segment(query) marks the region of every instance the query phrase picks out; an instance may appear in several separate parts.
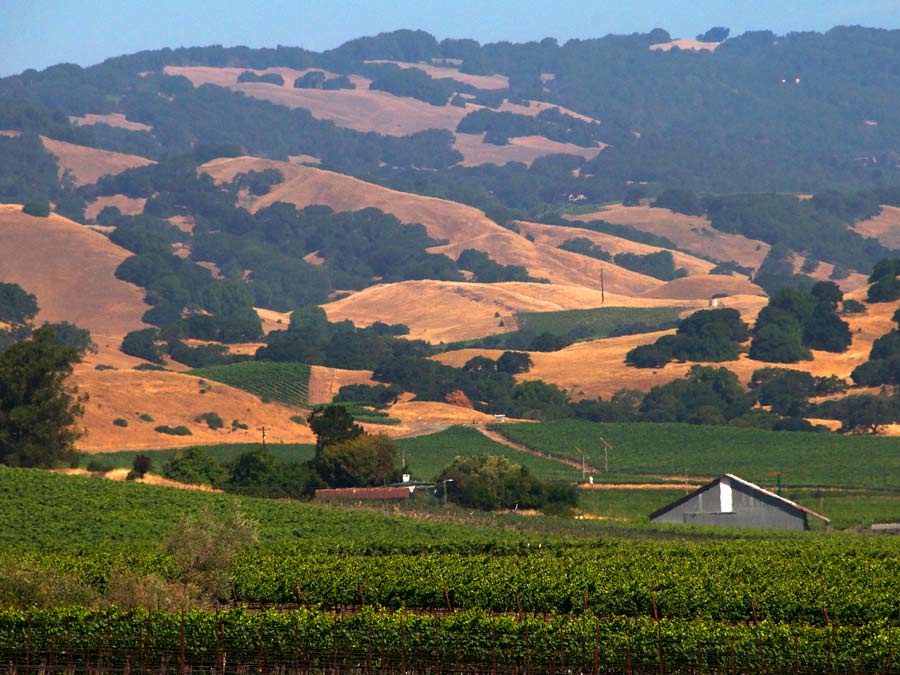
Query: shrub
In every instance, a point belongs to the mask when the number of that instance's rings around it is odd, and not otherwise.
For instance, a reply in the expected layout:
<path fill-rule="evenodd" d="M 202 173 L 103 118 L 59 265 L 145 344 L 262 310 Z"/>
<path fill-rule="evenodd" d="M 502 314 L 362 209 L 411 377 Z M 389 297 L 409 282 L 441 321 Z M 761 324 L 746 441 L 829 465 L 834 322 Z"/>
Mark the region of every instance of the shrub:
<path fill-rule="evenodd" d="M 154 430 L 160 433 L 179 436 L 183 436 L 192 435 L 192 432 L 185 426 L 181 425 L 173 427 L 166 425 L 161 425 L 154 428 Z"/>
<path fill-rule="evenodd" d="M 244 430 L 248 429 L 248 425 L 240 422 L 238 419 L 233 419 L 231 423 L 231 427 L 232 431 L 240 430 Z M 304 424 L 305 422 L 305 418 L 300 418 L 303 419 Z"/>
<path fill-rule="evenodd" d="M 847 315 L 864 314 L 867 310 L 866 306 L 861 302 L 851 299 L 843 300 L 841 314 Z"/>
<path fill-rule="evenodd" d="M 86 468 L 89 472 L 96 473 L 106 473 L 112 470 L 113 466 L 107 462 L 94 458 L 87 463 Z"/>
<path fill-rule="evenodd" d="M 163 466 L 162 472 L 165 477 L 179 482 L 191 484 L 212 485 L 218 484 L 224 476 L 224 470 L 220 463 L 201 448 L 195 446 L 178 450 L 170 461 Z"/>
<path fill-rule="evenodd" d="M 113 420 L 113 425 L 120 427 L 127 427 L 128 425 L 128 421 L 122 418 L 117 418 Z"/>
<path fill-rule="evenodd" d="M 23 213 L 36 217 L 49 217 L 51 209 L 49 201 L 45 199 L 37 199 L 26 202 L 23 207 Z"/>
<path fill-rule="evenodd" d="M 195 417 L 194 421 L 200 423 L 205 422 L 210 429 L 215 430 L 220 429 L 224 427 L 224 421 L 216 412 L 207 412 Z"/>
<path fill-rule="evenodd" d="M 153 422 L 154 418 L 150 415 L 146 413 L 142 413 L 138 415 L 139 419 L 144 422 Z"/>

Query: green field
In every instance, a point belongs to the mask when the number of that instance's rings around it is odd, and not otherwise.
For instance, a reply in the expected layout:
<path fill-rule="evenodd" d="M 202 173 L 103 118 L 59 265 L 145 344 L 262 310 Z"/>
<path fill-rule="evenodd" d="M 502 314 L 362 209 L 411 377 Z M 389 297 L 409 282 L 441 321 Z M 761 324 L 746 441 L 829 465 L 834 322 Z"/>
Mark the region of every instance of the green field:
<path fill-rule="evenodd" d="M 307 364 L 285 362 L 245 361 L 227 365 L 211 366 L 188 371 L 189 374 L 245 390 L 257 396 L 264 401 L 275 401 L 295 406 L 304 406 L 308 404 L 310 368 Z"/>
<path fill-rule="evenodd" d="M 471 427 L 455 426 L 438 433 L 406 439 L 401 439 L 397 442 L 405 451 L 406 460 L 415 478 L 422 480 L 431 480 L 457 456 L 469 456 L 487 454 L 503 456 L 518 464 L 526 467 L 533 473 L 543 479 L 572 481 L 580 479 L 581 472 L 559 462 L 522 452 L 491 440 Z"/>
<path fill-rule="evenodd" d="M 603 467 L 604 448 L 599 439 L 603 437 L 613 448 L 609 453 L 609 470 L 619 477 L 630 476 L 634 479 L 644 474 L 679 476 L 715 476 L 725 473 L 732 473 L 765 487 L 775 487 L 777 478 L 770 472 L 782 470 L 784 487 L 815 487 L 822 486 L 892 491 L 900 491 L 900 441 L 895 438 L 864 436 L 843 436 L 825 433 L 777 432 L 754 429 L 676 424 L 633 423 L 629 424 L 602 424 L 579 421 L 562 421 L 537 424 L 496 424 L 496 430 L 513 440 L 554 455 L 580 460 L 579 447 L 586 452 L 589 463 L 596 467 Z M 600 472 L 595 478 L 603 481 L 604 475 Z"/>
<path fill-rule="evenodd" d="M 532 332 L 537 334 L 546 333 L 563 336 L 569 335 L 573 330 L 577 331 L 577 340 L 585 340 L 609 337 L 624 327 L 642 324 L 647 328 L 633 332 L 645 332 L 674 327 L 680 313 L 687 308 L 680 307 L 635 308 L 610 307 L 579 310 L 570 310 L 554 312 L 523 312 L 516 315 L 520 330 Z"/>

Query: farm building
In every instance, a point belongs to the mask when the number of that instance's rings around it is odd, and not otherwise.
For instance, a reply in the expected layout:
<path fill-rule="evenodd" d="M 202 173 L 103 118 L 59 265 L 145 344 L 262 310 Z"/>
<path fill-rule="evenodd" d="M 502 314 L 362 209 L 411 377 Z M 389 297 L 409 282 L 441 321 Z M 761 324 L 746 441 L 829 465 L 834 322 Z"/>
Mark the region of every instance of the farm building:
<path fill-rule="evenodd" d="M 651 522 L 664 523 L 798 530 L 810 529 L 809 516 L 813 516 L 827 526 L 831 522 L 827 518 L 778 495 L 731 474 L 724 474 L 718 478 L 651 514 Z"/>

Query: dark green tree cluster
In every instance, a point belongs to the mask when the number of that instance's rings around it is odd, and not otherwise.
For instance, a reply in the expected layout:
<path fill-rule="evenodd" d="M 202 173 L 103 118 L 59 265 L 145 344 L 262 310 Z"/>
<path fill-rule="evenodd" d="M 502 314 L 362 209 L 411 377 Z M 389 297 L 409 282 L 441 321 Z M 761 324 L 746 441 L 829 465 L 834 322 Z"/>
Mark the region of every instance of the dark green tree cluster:
<path fill-rule="evenodd" d="M 244 71 L 238 76 L 237 81 L 240 83 L 265 83 L 280 86 L 284 86 L 284 79 L 279 73 L 268 73 L 258 74 L 250 70 Z"/>
<path fill-rule="evenodd" d="M 63 462 L 71 461 L 77 456 L 73 443 L 81 435 L 75 424 L 83 411 L 76 390 L 66 384 L 66 379 L 80 358 L 78 350 L 58 344 L 52 328 L 44 327 L 34 331 L 29 339 L 18 342 L 0 353 L 0 463 L 15 466 L 51 468 Z"/>
<path fill-rule="evenodd" d="M 409 329 L 402 325 L 389 326 L 380 322 L 359 330 L 349 321 L 330 323 L 321 307 L 309 307 L 292 313 L 289 329 L 269 333 L 265 338 L 267 345 L 257 350 L 255 358 L 259 360 L 304 362 L 310 364 L 353 369 L 373 369 L 385 359 L 403 356 L 424 356 L 430 353 L 428 346 L 422 341 L 397 340 L 395 336 L 407 333 Z"/>
<path fill-rule="evenodd" d="M 461 89 L 470 89 L 463 84 L 448 78 L 433 78 L 419 68 L 402 68 L 394 64 L 376 64 L 371 66 L 371 82 L 368 89 L 384 91 L 399 96 L 415 98 L 435 106 L 444 106 L 452 94 Z"/>
<path fill-rule="evenodd" d="M 436 478 L 436 482 L 442 486 L 438 491 L 438 497 L 442 498 L 445 493 L 447 499 L 463 506 L 484 510 L 509 509 L 548 509 L 552 511 L 569 510 L 577 506 L 577 493 L 571 485 L 559 485 L 538 479 L 525 467 L 512 463 L 506 457 L 484 455 L 471 457 L 456 457 Z"/>
<path fill-rule="evenodd" d="M 676 269 L 672 253 L 667 250 L 648 254 L 622 253 L 616 254 L 613 259 L 618 266 L 665 281 L 687 276 L 687 271 L 683 268 Z"/>
<path fill-rule="evenodd" d="M 871 348 L 868 361 L 856 367 L 850 375 L 857 385 L 864 386 L 875 386 L 900 384 L 900 330 L 894 329 L 875 340 Z M 892 320 L 900 326 L 900 309 L 893 314 Z"/>
<path fill-rule="evenodd" d="M 585 237 L 577 237 L 566 240 L 557 248 L 605 261 L 612 261 L 612 255 L 593 242 L 593 241 Z"/>
<path fill-rule="evenodd" d="M 779 368 L 764 368 L 753 372 L 749 386 L 757 394 L 759 403 L 770 408 L 774 412 L 784 417 L 797 418 L 803 417 L 808 413 L 810 406 L 809 401 L 810 397 L 827 395 L 842 392 L 847 389 L 847 383 L 835 376 L 825 377 L 816 377 L 805 371 Z"/>
<path fill-rule="evenodd" d="M 738 310 L 729 308 L 723 309 L 701 310 L 680 321 L 675 334 L 661 337 L 653 344 L 636 347 L 627 353 L 626 362 L 638 368 L 659 368 L 674 359 L 682 361 L 724 361 L 733 360 L 738 357 L 740 346 L 749 336 L 748 326 L 741 320 Z"/>
<path fill-rule="evenodd" d="M 284 176 L 282 172 L 277 169 L 270 168 L 259 171 L 252 171 L 237 174 L 232 181 L 239 191 L 241 189 L 247 189 L 253 196 L 261 196 L 269 193 L 272 186 L 279 184 L 284 182 Z"/>
<path fill-rule="evenodd" d="M 502 265 L 491 259 L 487 253 L 474 249 L 465 249 L 459 256 L 455 264 L 461 269 L 471 271 L 474 275 L 474 281 L 481 283 L 528 282 L 547 283 L 546 279 L 535 278 L 530 276 L 526 268 L 519 265 Z"/>
<path fill-rule="evenodd" d="M 900 282 L 897 278 L 900 273 L 900 259 L 894 258 L 886 258 L 876 264 L 868 280 L 870 285 L 868 289 L 867 298 L 869 302 L 891 302 L 900 299 Z"/>
<path fill-rule="evenodd" d="M 394 385 L 380 385 L 352 384 L 341 387 L 334 399 L 334 403 L 353 403 L 357 405 L 368 406 L 377 409 L 383 409 L 395 403 L 402 392 L 400 388 Z"/>
<path fill-rule="evenodd" d="M 294 88 L 321 89 L 326 90 L 355 89 L 356 85 L 345 75 L 331 77 L 327 77 L 323 71 L 311 70 L 302 76 L 295 79 L 293 84 Z"/>
<path fill-rule="evenodd" d="M 900 401 L 896 394 L 892 396 L 882 393 L 877 395 L 867 394 L 853 394 L 840 399 L 827 401 L 816 406 L 815 414 L 827 418 L 839 419 L 842 423 L 840 431 L 846 433 L 864 433 L 877 434 L 884 425 L 900 422 Z"/>
<path fill-rule="evenodd" d="M 527 136 L 541 136 L 563 143 L 569 143 L 585 147 L 594 147 L 600 139 L 601 127 L 595 123 L 564 114 L 555 108 L 544 110 L 535 116 L 506 112 L 495 112 L 484 107 L 469 114 L 461 120 L 456 129 L 457 133 L 478 134 L 485 134 L 484 142 L 499 145 L 507 144 L 509 138 Z"/>
<path fill-rule="evenodd" d="M 780 363 L 789 363 L 812 358 L 810 349 L 840 353 L 846 351 L 852 339 L 848 324 L 839 317 L 837 308 L 843 297 L 842 291 L 832 282 L 817 282 L 808 293 L 799 289 L 785 288 L 769 300 L 769 304 L 758 314 L 750 349 L 750 359 Z"/>
<path fill-rule="evenodd" d="M 644 420 L 656 422 L 685 422 L 695 424 L 723 425 L 749 413 L 754 403 L 754 396 L 746 392 L 740 384 L 736 375 L 727 369 L 698 366 L 693 366 L 686 377 L 652 388 L 643 399 L 639 409 Z"/>

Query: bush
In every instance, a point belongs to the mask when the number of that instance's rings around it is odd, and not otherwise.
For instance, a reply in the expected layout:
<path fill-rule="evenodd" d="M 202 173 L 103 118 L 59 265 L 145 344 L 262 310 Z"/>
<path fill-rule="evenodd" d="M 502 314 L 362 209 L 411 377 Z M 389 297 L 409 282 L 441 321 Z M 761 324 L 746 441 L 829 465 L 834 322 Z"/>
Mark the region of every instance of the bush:
<path fill-rule="evenodd" d="M 238 419 L 233 419 L 231 423 L 231 431 L 242 430 L 248 430 L 248 425 L 240 422 Z M 305 418 L 301 418 L 305 422 Z"/>
<path fill-rule="evenodd" d="M 26 214 L 36 217 L 47 217 L 50 215 L 51 209 L 49 201 L 41 199 L 36 200 L 32 200 L 25 203 L 22 210 Z"/>
<path fill-rule="evenodd" d="M 195 446 L 178 450 L 170 461 L 162 467 L 162 472 L 165 477 L 182 483 L 206 485 L 216 485 L 224 478 L 224 470 L 220 463 L 201 448 Z"/>
<path fill-rule="evenodd" d="M 102 460 L 92 458 L 92 459 L 88 461 L 86 468 L 89 472 L 96 473 L 106 473 L 110 471 L 114 468 L 111 464 Z"/>
<path fill-rule="evenodd" d="M 194 421 L 200 423 L 205 422 L 210 429 L 215 430 L 220 429 L 224 427 L 224 421 L 216 412 L 207 412 L 195 417 Z"/>
<path fill-rule="evenodd" d="M 142 413 L 138 415 L 139 419 L 144 422 L 153 422 L 154 418 L 150 415 L 146 413 Z"/>
<path fill-rule="evenodd" d="M 846 315 L 851 315 L 864 314 L 867 310 L 866 306 L 861 302 L 851 299 L 843 300 L 841 314 Z"/>
<path fill-rule="evenodd" d="M 192 432 L 185 426 L 181 425 L 173 427 L 166 425 L 161 425 L 154 428 L 155 432 L 172 435 L 183 436 L 192 435 Z"/>
<path fill-rule="evenodd" d="M 122 418 L 117 418 L 113 420 L 113 425 L 120 427 L 127 427 L 128 425 L 128 421 Z"/>
<path fill-rule="evenodd" d="M 486 510 L 502 508 L 537 508 L 560 512 L 578 504 L 574 487 L 551 484 L 534 477 L 527 468 L 510 462 L 507 458 L 488 455 L 467 457 L 456 457 L 450 465 L 443 469 L 435 481 L 443 485 L 438 496 L 443 496 L 445 490 L 448 499 L 461 505 Z"/>

